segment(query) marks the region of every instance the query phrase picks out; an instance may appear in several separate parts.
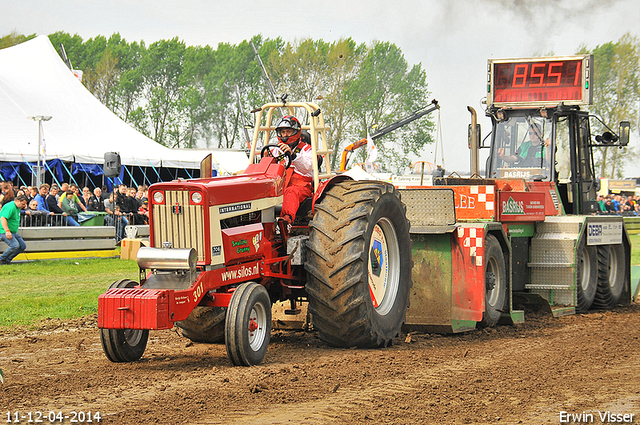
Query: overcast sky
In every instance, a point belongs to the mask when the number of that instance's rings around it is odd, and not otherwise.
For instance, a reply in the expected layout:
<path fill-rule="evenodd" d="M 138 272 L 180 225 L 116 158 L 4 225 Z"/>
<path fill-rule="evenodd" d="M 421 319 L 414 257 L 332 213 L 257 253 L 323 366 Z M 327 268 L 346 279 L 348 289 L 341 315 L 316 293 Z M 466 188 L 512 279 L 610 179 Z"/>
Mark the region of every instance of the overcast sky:
<path fill-rule="evenodd" d="M 147 0 L 0 0 L 0 37 L 14 31 L 23 34 L 48 34 L 59 31 L 80 35 L 84 40 L 100 35 L 109 36 L 118 31 L 128 42 L 144 40 L 147 45 L 157 40 L 177 37 L 189 45 L 216 45 L 222 42 L 236 44 L 257 34 L 270 38 L 281 37 L 287 42 L 309 37 L 329 41 L 350 37 L 359 43 L 377 40 L 393 42 L 401 49 L 410 65 L 420 63 L 426 71 L 428 86 L 433 98 L 441 103 L 441 126 L 445 168 L 449 170 L 468 171 L 467 127 L 470 120 L 466 105 L 474 106 L 481 118 L 483 137 L 490 129 L 490 122 L 484 116 L 481 100 L 486 94 L 486 59 L 524 57 L 543 54 L 572 55 L 584 44 L 590 49 L 610 41 L 617 41 L 625 32 L 640 36 L 640 0 L 395 0 L 308 1 L 202 0 L 193 1 Z M 431 147 L 422 159 L 442 164 L 440 148 L 437 159 Z M 640 165 L 628 168 L 627 175 L 640 175 Z"/>

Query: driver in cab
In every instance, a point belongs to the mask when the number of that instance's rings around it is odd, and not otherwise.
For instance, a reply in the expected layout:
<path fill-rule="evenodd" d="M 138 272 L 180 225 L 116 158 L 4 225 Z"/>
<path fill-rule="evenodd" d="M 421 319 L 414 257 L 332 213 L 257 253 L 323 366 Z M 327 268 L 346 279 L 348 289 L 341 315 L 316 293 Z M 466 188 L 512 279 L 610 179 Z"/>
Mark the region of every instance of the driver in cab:
<path fill-rule="evenodd" d="M 282 152 L 287 153 L 291 156 L 291 165 L 287 171 L 285 180 L 281 218 L 285 223 L 288 231 L 295 219 L 297 211 L 302 201 L 313 195 L 313 189 L 312 185 L 313 177 L 313 158 L 312 149 L 310 145 L 301 140 L 301 125 L 298 119 L 291 115 L 285 115 L 278 123 L 276 127 L 276 132 L 278 140 L 278 145 Z"/>
<path fill-rule="evenodd" d="M 526 168 L 543 168 L 548 161 L 548 149 L 544 149 L 550 144 L 549 138 L 542 144 L 542 132 L 538 124 L 532 123 L 528 130 L 529 140 L 523 142 L 513 155 L 505 155 L 503 148 L 498 149 L 499 158 L 504 161 L 511 164 L 515 164 L 519 167 Z"/>

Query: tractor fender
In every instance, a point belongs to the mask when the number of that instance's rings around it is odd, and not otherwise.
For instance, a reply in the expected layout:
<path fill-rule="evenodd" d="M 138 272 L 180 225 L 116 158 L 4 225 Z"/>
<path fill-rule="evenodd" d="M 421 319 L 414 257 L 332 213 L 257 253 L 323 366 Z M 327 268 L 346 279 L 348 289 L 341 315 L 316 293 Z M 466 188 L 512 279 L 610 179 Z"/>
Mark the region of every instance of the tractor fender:
<path fill-rule="evenodd" d="M 379 181 L 359 167 L 355 167 L 350 170 L 344 173 L 334 176 L 331 178 L 322 182 L 319 186 L 314 195 L 312 201 L 312 214 L 315 213 L 314 208 L 317 201 L 321 200 L 325 192 L 330 188 L 338 183 L 349 180 L 359 181 L 362 180 L 372 180 Z"/>
<path fill-rule="evenodd" d="M 326 190 L 338 183 L 348 180 L 354 180 L 353 178 L 345 174 L 341 174 L 333 177 L 320 183 L 320 184 L 314 194 L 312 200 L 312 214 L 315 213 L 314 209 L 317 202 L 321 200 Z"/>

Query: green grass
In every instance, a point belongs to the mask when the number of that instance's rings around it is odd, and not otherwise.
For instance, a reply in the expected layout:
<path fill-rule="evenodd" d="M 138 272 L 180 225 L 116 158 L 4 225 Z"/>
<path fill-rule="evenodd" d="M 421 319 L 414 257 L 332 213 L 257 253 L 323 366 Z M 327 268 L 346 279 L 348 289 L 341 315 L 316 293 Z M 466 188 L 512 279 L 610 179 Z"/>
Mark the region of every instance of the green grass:
<path fill-rule="evenodd" d="M 640 234 L 636 234 L 638 235 L 629 235 L 632 246 L 631 255 L 631 265 L 640 265 Z"/>
<path fill-rule="evenodd" d="M 115 259 L 78 259 L 74 260 L 37 261 L 26 263 L 17 263 L 7 266 L 0 266 L 0 328 L 15 325 L 31 325 L 45 318 L 64 319 L 89 315 L 97 312 L 98 296 L 106 291 L 109 285 L 115 281 L 124 278 L 137 279 L 138 269 L 136 261 Z"/>
<path fill-rule="evenodd" d="M 109 285 L 115 281 L 123 278 L 138 279 L 138 270 L 136 262 L 132 260 L 108 259 L 81 259 L 75 260 L 37 261 L 26 263 L 18 263 L 7 266 L 0 266 L 0 329 L 16 325 L 33 325 L 46 318 L 67 319 L 97 313 L 98 296 L 106 291 Z M 630 235 L 632 246 L 631 265 L 640 265 L 640 235 Z"/>

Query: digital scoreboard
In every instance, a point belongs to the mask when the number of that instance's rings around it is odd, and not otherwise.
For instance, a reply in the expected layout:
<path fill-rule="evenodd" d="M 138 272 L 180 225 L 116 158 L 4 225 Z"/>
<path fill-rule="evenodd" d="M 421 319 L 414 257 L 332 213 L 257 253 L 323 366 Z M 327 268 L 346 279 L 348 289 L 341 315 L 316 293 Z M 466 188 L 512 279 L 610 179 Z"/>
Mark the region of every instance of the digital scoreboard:
<path fill-rule="evenodd" d="M 561 102 L 568 105 L 588 105 L 592 103 L 592 83 L 593 55 L 580 55 L 575 56 L 488 60 L 488 90 L 487 105 L 499 107 L 511 107 L 556 105 Z"/>

